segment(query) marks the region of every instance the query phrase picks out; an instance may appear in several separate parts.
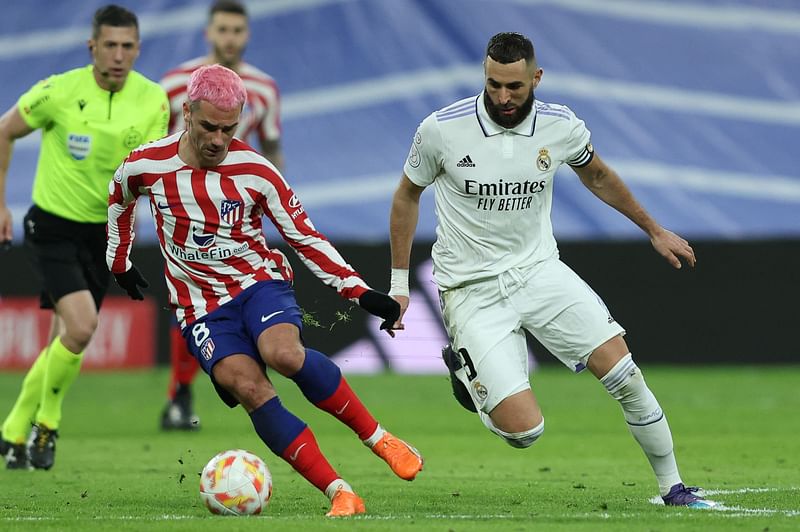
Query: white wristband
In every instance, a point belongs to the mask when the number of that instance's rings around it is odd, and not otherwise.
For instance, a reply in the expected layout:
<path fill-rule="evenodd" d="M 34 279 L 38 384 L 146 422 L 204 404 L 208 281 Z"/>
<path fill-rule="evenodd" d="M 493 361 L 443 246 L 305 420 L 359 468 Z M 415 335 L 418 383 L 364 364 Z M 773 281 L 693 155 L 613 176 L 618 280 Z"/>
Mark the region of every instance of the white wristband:
<path fill-rule="evenodd" d="M 391 268 L 391 275 L 390 290 L 388 295 L 393 296 L 400 296 L 409 297 L 409 288 L 408 279 L 409 269 Z"/>

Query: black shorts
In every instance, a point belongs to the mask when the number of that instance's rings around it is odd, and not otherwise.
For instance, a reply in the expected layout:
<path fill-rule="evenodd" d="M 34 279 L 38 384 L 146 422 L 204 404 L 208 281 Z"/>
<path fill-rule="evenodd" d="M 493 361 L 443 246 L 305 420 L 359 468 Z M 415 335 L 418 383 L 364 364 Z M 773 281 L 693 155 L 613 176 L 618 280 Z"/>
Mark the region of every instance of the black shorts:
<path fill-rule="evenodd" d="M 33 270 L 42 286 L 40 301 L 41 308 L 51 309 L 60 298 L 68 294 L 83 290 L 89 290 L 99 310 L 107 289 L 110 275 L 105 261 L 106 241 L 106 223 L 83 223 L 71 221 L 49 213 L 34 205 L 30 209 L 24 218 L 25 247 L 33 266 Z"/>

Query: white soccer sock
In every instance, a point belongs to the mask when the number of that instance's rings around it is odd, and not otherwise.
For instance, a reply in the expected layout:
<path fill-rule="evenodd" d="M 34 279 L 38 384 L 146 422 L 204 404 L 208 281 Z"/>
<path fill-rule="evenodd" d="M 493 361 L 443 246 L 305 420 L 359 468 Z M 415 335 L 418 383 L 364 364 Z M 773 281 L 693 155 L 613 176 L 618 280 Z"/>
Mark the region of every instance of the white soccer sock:
<path fill-rule="evenodd" d="M 386 432 L 381 426 L 379 423 L 376 428 L 374 433 L 368 438 L 361 441 L 370 448 L 374 447 L 378 442 L 383 437 Z"/>
<path fill-rule="evenodd" d="M 673 450 L 673 443 L 670 429 L 665 416 L 653 393 L 647 386 L 639 368 L 633 361 L 629 352 L 600 380 L 611 396 L 619 402 L 632 435 L 642 448 L 655 473 L 662 496 L 667 494 L 672 486 L 682 482 L 679 473 Z"/>
<path fill-rule="evenodd" d="M 331 501 L 335 494 L 340 488 L 347 492 L 354 493 L 353 489 L 347 482 L 340 478 L 338 478 L 331 482 L 325 490 L 325 494 Z"/>

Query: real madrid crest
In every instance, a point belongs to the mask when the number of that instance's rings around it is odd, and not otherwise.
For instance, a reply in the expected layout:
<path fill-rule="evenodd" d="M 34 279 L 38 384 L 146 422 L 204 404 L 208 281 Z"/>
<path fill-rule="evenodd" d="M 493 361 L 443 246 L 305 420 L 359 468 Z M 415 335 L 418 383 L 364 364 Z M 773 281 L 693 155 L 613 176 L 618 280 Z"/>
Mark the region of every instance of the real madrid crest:
<path fill-rule="evenodd" d="M 473 384 L 477 395 L 481 401 L 484 401 L 488 395 L 488 390 L 480 381 L 476 380 Z"/>
<path fill-rule="evenodd" d="M 539 152 L 536 163 L 538 169 L 543 172 L 548 171 L 551 167 L 552 163 L 551 159 L 549 155 L 549 150 L 546 148 L 541 148 Z"/>

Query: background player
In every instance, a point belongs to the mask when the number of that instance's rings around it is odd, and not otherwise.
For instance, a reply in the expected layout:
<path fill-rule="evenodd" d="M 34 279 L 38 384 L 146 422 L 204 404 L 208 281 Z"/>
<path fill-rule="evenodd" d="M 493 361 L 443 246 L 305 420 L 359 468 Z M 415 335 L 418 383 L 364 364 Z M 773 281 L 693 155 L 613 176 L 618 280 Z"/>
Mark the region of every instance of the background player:
<path fill-rule="evenodd" d="M 133 238 L 131 226 L 137 196 L 148 195 L 166 265 L 165 273 L 169 294 L 190 350 L 210 376 L 221 397 L 231 408 L 242 403 L 263 442 L 332 500 L 330 516 L 364 513 L 364 503 L 329 465 L 308 426 L 283 407 L 265 371 L 266 366 L 294 381 L 308 400 L 346 424 L 403 479 L 412 480 L 422 468 L 422 459 L 413 448 L 389 434 L 377 423 L 348 385 L 337 366 L 321 353 L 304 347 L 300 339 L 301 316 L 292 287 L 293 272 L 284 254 L 267 246 L 262 230 L 262 218 L 265 214 L 318 278 L 384 321 L 382 328 L 390 329 L 399 317 L 400 307 L 390 296 L 372 291 L 322 234 L 316 230 L 300 202 L 275 166 L 234 136 L 246 96 L 242 81 L 234 72 L 220 65 L 201 67 L 190 76 L 184 110 L 187 129 L 134 151 L 118 170 L 110 188 L 107 263 L 120 285 L 135 299 L 141 298 L 139 287 L 147 284 L 128 258 Z"/>
<path fill-rule="evenodd" d="M 485 89 L 477 96 L 466 98 L 428 116 L 418 128 L 393 201 L 390 224 L 392 256 L 392 294 L 407 310 L 409 256 L 418 216 L 420 195 L 426 186 L 433 184 L 436 192 L 437 240 L 433 246 L 434 278 L 440 290 L 444 322 L 452 343 L 443 353 L 458 400 L 465 408 L 477 412 L 484 425 L 515 448 L 530 447 L 544 432 L 544 418 L 529 381 L 528 357 L 524 331 L 529 331 L 562 362 L 577 373 L 587 367 L 621 405 L 629 428 L 653 467 L 665 504 L 704 507 L 713 505 L 682 484 L 673 450 L 672 436 L 665 415 L 630 355 L 622 329 L 593 290 L 559 259 L 550 219 L 555 170 L 566 162 L 591 192 L 634 222 L 650 237 L 653 247 L 676 268 L 681 268 L 681 258 L 694 267 L 695 253 L 685 240 L 662 227 L 641 207 L 619 176 L 594 153 L 587 128 L 568 107 L 536 101 L 534 91 L 542 77 L 530 40 L 518 33 L 499 33 L 489 41 L 485 58 Z"/>
<path fill-rule="evenodd" d="M 104 259 L 106 243 L 107 189 L 115 170 L 129 151 L 144 142 L 162 137 L 166 132 L 168 116 L 167 98 L 161 87 L 131 69 L 141 50 L 137 16 L 123 7 L 108 5 L 95 11 L 88 47 L 93 64 L 49 77 L 33 86 L 0 120 L 0 240 L 11 240 L 12 219 L 3 199 L 4 183 L 14 140 L 42 128 L 41 148 L 33 188 L 33 204 L 24 219 L 25 244 L 42 285 L 41 307 L 54 309 L 49 342 L 28 370 L 19 395 L 3 425 L 0 447 L 8 468 L 26 468 L 31 466 L 48 470 L 53 464 L 64 396 L 79 373 L 83 353 L 97 326 L 98 312 L 107 288 L 108 274 Z"/>
<path fill-rule="evenodd" d="M 280 142 L 280 99 L 277 84 L 269 75 L 242 59 L 249 39 L 248 15 L 244 4 L 234 0 L 218 0 L 211 5 L 205 35 L 209 45 L 209 53 L 205 56 L 196 58 L 183 63 L 165 75 L 160 83 L 167 91 L 170 103 L 170 133 L 183 130 L 184 123 L 182 106 L 186 99 L 186 84 L 192 72 L 203 65 L 221 64 L 237 72 L 243 81 L 247 92 L 247 102 L 242 112 L 236 134 L 239 139 L 257 141 L 262 154 L 282 171 L 283 159 Z M 191 385 L 198 368 L 197 362 L 187 350 L 178 326 L 176 322 L 171 329 L 170 342 L 171 376 L 168 388 L 168 401 L 161 416 L 161 427 L 166 430 L 174 429 L 195 430 L 200 427 L 200 419 L 194 412 Z"/>

